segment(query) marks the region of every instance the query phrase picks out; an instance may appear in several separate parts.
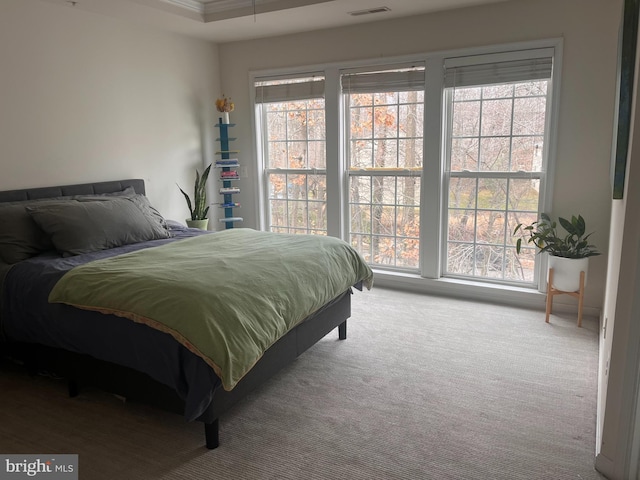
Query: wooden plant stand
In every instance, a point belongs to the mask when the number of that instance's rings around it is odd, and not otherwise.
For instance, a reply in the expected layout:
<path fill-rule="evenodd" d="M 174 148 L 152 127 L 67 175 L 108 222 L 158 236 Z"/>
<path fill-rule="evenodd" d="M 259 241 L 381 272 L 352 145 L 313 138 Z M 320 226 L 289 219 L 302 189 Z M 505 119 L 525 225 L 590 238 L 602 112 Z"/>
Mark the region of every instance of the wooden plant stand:
<path fill-rule="evenodd" d="M 577 326 L 581 328 L 582 324 L 583 305 L 585 281 L 585 271 L 580 271 L 580 286 L 578 291 L 572 292 L 563 291 L 553 288 L 553 283 L 554 269 L 550 267 L 549 272 L 546 305 L 546 323 L 549 323 L 549 317 L 552 311 L 552 304 L 554 295 L 566 294 L 578 298 L 578 315 Z"/>

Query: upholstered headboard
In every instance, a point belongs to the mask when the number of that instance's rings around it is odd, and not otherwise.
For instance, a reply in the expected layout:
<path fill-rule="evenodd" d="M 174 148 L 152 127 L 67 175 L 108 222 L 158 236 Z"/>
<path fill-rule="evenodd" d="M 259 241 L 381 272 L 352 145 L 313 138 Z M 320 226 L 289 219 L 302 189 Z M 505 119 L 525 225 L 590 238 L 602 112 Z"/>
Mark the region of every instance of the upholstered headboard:
<path fill-rule="evenodd" d="M 145 194 L 145 187 L 143 179 L 127 179 L 123 180 L 102 182 L 50 187 L 33 188 L 7 191 L 0 191 L 0 202 L 12 202 L 64 196 L 100 194 L 116 192 L 121 191 L 128 187 L 133 187 L 136 193 L 141 194 Z"/>
<path fill-rule="evenodd" d="M 11 265 L 48 251 L 57 250 L 62 256 L 71 256 L 138 242 L 166 238 L 170 236 L 165 220 L 148 202 L 145 196 L 144 182 L 141 178 L 116 181 L 27 189 L 0 192 L 0 259 L 3 263 Z"/>

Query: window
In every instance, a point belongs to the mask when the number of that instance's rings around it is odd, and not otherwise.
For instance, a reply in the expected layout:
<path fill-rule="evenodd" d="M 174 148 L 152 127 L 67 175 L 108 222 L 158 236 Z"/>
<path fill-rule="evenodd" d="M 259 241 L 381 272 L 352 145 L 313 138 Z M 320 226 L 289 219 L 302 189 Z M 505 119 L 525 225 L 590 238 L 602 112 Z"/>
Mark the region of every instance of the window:
<path fill-rule="evenodd" d="M 352 244 L 371 265 L 405 268 L 417 270 L 419 266 L 420 220 L 420 181 L 423 162 L 424 73 L 424 66 L 411 68 L 359 73 L 344 73 L 341 78 L 342 91 L 345 96 L 345 123 L 348 134 L 348 156 L 349 206 L 350 220 L 349 237 Z"/>
<path fill-rule="evenodd" d="M 533 222 L 549 205 L 547 175 L 553 107 L 553 65 L 558 42 L 539 42 L 530 49 L 460 56 L 448 54 L 418 55 L 393 62 L 388 59 L 373 64 L 341 65 L 308 68 L 309 73 L 272 72 L 254 76 L 256 125 L 261 171 L 262 227 L 275 232 L 334 235 L 349 241 L 376 269 L 413 274 L 428 279 L 448 278 L 535 287 L 539 283 L 540 259 L 528 245 L 516 256 L 513 230 L 516 224 Z"/>
<path fill-rule="evenodd" d="M 262 146 L 264 170 L 268 200 L 268 227 L 270 231 L 285 233 L 327 234 L 326 209 L 326 162 L 325 127 L 324 79 L 320 76 L 280 80 L 261 81 L 256 84 L 256 94 L 263 131 Z"/>
<path fill-rule="evenodd" d="M 515 226 L 521 222 L 529 223 L 538 217 L 541 185 L 544 181 L 544 162 L 549 84 L 551 73 L 551 58 L 548 51 L 542 51 L 542 57 L 480 63 L 483 59 L 474 58 L 473 63 L 465 65 L 459 58 L 445 71 L 446 105 L 449 115 L 448 129 L 447 185 L 446 252 L 443 269 L 444 275 L 504 281 L 533 283 L 536 257 L 534 248 L 526 248 L 516 256 L 513 233 Z"/>

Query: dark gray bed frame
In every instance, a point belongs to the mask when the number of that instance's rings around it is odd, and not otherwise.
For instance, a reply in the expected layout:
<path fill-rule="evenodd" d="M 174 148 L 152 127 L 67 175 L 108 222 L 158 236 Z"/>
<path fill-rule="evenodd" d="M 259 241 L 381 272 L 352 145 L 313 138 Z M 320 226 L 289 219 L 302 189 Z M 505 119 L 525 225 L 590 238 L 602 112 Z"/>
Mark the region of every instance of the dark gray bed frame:
<path fill-rule="evenodd" d="M 129 400 L 138 401 L 180 414 L 184 413 L 184 402 L 173 389 L 157 382 L 147 375 L 130 368 L 99 360 L 89 356 L 37 344 L 17 343 L 8 342 L 4 347 L 12 356 L 23 360 L 32 375 L 41 369 L 53 372 L 67 379 L 70 397 L 78 396 L 80 386 L 93 386 L 125 397 Z M 219 418 L 235 404 L 281 369 L 292 362 L 301 354 L 332 330 L 338 327 L 339 340 L 346 339 L 346 322 L 351 313 L 350 302 L 350 289 L 321 310 L 296 326 L 265 352 L 261 359 L 233 390 L 225 391 L 220 385 L 214 392 L 212 401 L 206 410 L 197 420 L 204 423 L 206 447 L 212 449 L 219 447 Z M 133 187 L 137 193 L 145 194 L 144 179 L 129 179 L 117 181 L 15 190 L 0 192 L 0 202 L 8 202 L 64 196 L 110 193 Z"/>

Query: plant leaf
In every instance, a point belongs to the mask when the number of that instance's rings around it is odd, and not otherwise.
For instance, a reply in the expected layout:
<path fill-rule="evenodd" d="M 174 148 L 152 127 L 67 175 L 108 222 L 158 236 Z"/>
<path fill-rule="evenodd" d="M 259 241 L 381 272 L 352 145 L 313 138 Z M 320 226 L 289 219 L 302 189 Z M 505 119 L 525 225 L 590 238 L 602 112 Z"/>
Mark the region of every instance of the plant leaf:
<path fill-rule="evenodd" d="M 194 212 L 193 212 L 191 200 L 187 193 L 178 186 L 180 191 L 181 191 L 186 200 L 191 216 L 192 220 L 195 220 L 194 216 Z"/>

